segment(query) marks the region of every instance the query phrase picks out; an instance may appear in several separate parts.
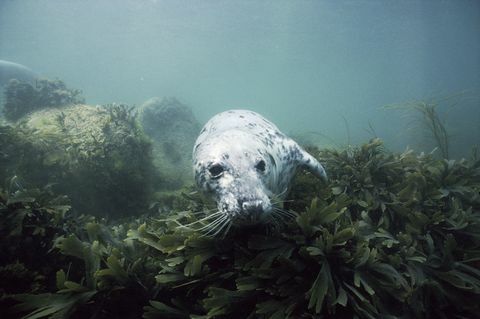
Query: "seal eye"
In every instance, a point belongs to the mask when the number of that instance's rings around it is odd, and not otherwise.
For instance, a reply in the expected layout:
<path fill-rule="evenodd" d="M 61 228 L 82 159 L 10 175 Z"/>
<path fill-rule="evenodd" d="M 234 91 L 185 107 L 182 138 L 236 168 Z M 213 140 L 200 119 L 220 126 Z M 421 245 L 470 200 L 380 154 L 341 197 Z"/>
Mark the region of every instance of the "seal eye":
<path fill-rule="evenodd" d="M 266 165 L 264 160 L 260 160 L 255 166 L 255 167 L 258 171 L 263 173 L 264 171 L 265 173 Z"/>
<path fill-rule="evenodd" d="M 209 171 L 211 175 L 211 177 L 215 179 L 221 177 L 219 176 L 223 175 L 224 169 L 220 164 L 214 164 L 216 165 L 212 165 L 209 169 Z"/>

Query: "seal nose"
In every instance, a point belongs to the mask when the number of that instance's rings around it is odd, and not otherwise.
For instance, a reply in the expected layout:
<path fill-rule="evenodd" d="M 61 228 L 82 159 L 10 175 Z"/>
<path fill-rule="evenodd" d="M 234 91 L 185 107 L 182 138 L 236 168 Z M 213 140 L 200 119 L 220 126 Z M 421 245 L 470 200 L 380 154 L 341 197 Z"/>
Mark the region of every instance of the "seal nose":
<path fill-rule="evenodd" d="M 243 211 L 253 214 L 255 214 L 262 213 L 263 211 L 262 201 L 260 200 L 257 200 L 253 201 L 244 201 L 238 204 L 242 205 L 241 206 Z"/>

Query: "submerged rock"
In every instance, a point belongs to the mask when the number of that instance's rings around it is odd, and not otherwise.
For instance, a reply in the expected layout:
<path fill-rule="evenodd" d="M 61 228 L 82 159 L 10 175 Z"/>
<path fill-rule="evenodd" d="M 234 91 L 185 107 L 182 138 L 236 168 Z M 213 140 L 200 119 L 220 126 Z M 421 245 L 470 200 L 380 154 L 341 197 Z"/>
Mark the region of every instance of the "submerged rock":
<path fill-rule="evenodd" d="M 69 105 L 86 103 L 79 90 L 67 88 L 64 82 L 60 80 L 38 79 L 34 83 L 21 81 L 14 79 L 9 81 L 5 88 L 3 97 L 1 102 L 3 106 L 3 113 L 8 120 L 15 121 L 30 113 L 41 109 L 55 107 L 63 107 Z"/>
<path fill-rule="evenodd" d="M 200 129 L 200 124 L 194 116 L 191 109 L 174 98 L 151 98 L 142 105 L 139 109 L 139 118 L 145 132 L 151 139 L 153 143 L 153 150 L 154 164 L 162 173 L 163 178 L 166 179 L 165 188 L 178 188 L 192 180 L 191 156 L 193 145 Z"/>
<path fill-rule="evenodd" d="M 125 216 L 138 213 L 147 205 L 153 182 L 156 175 L 153 169 L 151 153 L 151 144 L 140 129 L 130 108 L 123 105 L 93 106 L 79 104 L 58 109 L 51 108 L 35 112 L 23 119 L 21 124 L 9 129 L 3 129 L 8 133 L 0 137 L 0 145 L 9 145 L 2 149 L 8 163 L 4 178 L 14 175 L 19 175 L 30 184 L 38 185 L 55 184 L 60 192 L 69 196 L 75 209 L 80 212 L 101 216 Z"/>

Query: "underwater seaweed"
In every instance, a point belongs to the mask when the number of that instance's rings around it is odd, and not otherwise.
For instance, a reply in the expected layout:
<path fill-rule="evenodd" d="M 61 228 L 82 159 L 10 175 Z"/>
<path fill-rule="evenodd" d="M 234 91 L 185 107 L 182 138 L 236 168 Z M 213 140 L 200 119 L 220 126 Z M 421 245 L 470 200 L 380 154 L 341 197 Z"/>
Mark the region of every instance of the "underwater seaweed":
<path fill-rule="evenodd" d="M 446 119 L 442 119 L 441 113 L 438 111 L 441 109 L 454 109 L 465 101 L 469 95 L 467 92 L 459 92 L 461 93 L 453 94 L 448 96 L 423 100 L 416 100 L 400 104 L 396 104 L 384 106 L 385 109 L 394 110 L 413 111 L 418 115 L 420 115 L 420 127 L 423 127 L 428 133 L 438 149 L 442 158 L 446 159 L 450 159 L 450 142 L 451 136 L 446 123 Z M 446 118 L 445 113 L 443 117 Z"/>
<path fill-rule="evenodd" d="M 67 314 L 72 318 L 83 317 L 110 318 L 115 316 L 153 318 L 310 318 L 317 317 L 400 318 L 404 317 L 427 318 L 477 317 L 480 304 L 471 302 L 480 297 L 480 162 L 443 160 L 410 151 L 398 154 L 385 151 L 380 140 L 374 139 L 370 143 L 341 150 L 309 150 L 326 163 L 330 179 L 328 187 L 312 187 L 313 176 L 304 173 L 295 181 L 288 208 L 295 211 L 298 216 L 272 231 L 264 227 L 233 228 L 224 239 L 206 237 L 197 232 L 178 226 L 199 221 L 208 214 L 208 204 L 188 191 L 168 195 L 171 201 L 177 203 L 170 213 L 148 218 L 139 218 L 108 225 L 103 222 L 91 220 L 83 222 L 70 233 L 63 233 L 53 240 L 56 252 L 73 262 L 57 263 L 56 288 L 39 295 L 26 291 L 21 295 L 7 295 L 7 299 L 27 318 L 56 317 Z"/>
<path fill-rule="evenodd" d="M 3 111 L 5 118 L 11 121 L 16 121 L 28 113 L 41 109 L 52 107 L 61 107 L 74 104 L 83 104 L 85 101 L 81 94 L 81 90 L 71 89 L 67 88 L 64 82 L 60 80 L 38 79 L 34 86 L 30 83 L 16 80 L 10 80 L 4 91 L 4 97 L 5 101 L 3 107 Z"/>

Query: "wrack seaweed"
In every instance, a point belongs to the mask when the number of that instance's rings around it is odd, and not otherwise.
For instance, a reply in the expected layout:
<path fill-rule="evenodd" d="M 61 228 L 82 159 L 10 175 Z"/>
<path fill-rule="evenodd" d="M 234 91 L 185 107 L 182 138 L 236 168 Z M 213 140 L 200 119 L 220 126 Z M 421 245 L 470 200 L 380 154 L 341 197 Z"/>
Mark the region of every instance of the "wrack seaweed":
<path fill-rule="evenodd" d="M 283 228 L 274 230 L 232 231 L 226 239 L 206 238 L 177 226 L 201 219 L 207 209 L 199 198 L 179 195 L 181 205 L 167 215 L 107 224 L 93 218 L 72 219 L 67 212 L 48 222 L 54 236 L 38 233 L 51 249 L 37 252 L 38 261 L 50 254 L 55 262 L 31 269 L 47 279 L 32 288 L 27 285 L 22 291 L 3 290 L 2 307 L 8 307 L 8 315 L 27 318 L 58 317 L 87 318 L 109 318 L 117 316 L 132 318 L 251 318 L 348 317 L 371 318 L 387 317 L 446 318 L 458 317 L 475 318 L 480 312 L 479 304 L 472 301 L 480 298 L 480 161 L 447 161 L 409 152 L 394 154 L 384 151 L 380 140 L 373 140 L 368 144 L 339 151 L 313 151 L 326 164 L 330 179 L 329 187 L 317 187 L 308 174 L 302 174 L 297 179 L 290 197 L 293 201 L 289 208 L 297 212 L 298 217 L 286 222 Z M 3 238 L 16 250 L 13 236 L 24 236 L 39 219 L 23 219 L 13 224 L 5 223 L 18 213 L 27 211 L 32 216 L 50 216 L 47 208 L 55 197 L 41 202 L 41 195 L 20 197 L 12 201 L 13 192 L 4 189 L 0 206 Z M 4 273 L 18 269 L 10 265 L 22 263 L 28 268 L 28 263 L 20 257 L 1 266 Z M 17 271 L 18 275 L 30 280 L 25 271 Z M 54 286 L 44 282 L 55 282 Z"/>

